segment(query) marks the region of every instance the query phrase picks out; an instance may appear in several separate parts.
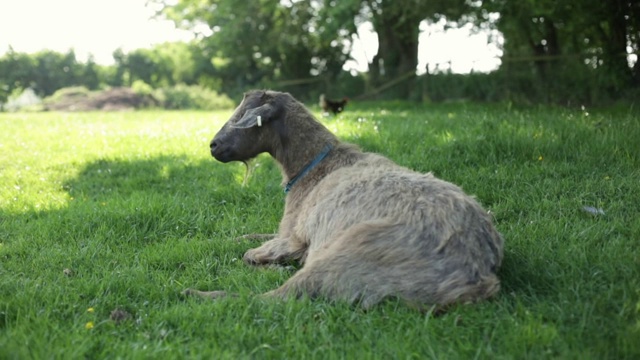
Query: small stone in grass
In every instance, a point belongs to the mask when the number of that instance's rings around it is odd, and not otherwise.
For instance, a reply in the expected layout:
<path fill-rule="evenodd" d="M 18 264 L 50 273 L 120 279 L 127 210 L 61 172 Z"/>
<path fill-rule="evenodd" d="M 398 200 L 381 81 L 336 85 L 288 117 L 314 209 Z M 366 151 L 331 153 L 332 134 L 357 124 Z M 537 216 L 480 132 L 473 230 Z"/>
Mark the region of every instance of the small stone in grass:
<path fill-rule="evenodd" d="M 595 216 L 600 215 L 605 215 L 605 213 L 603 209 L 589 206 L 585 206 L 581 209 L 586 212 Z"/>
<path fill-rule="evenodd" d="M 111 312 L 110 317 L 111 320 L 117 323 L 127 320 L 131 318 L 131 313 L 130 315 L 127 311 L 120 309 L 116 309 Z"/>
<path fill-rule="evenodd" d="M 70 268 L 66 268 L 63 270 L 63 274 L 68 277 L 70 277 L 74 275 L 74 274 L 73 270 L 69 269 Z"/>

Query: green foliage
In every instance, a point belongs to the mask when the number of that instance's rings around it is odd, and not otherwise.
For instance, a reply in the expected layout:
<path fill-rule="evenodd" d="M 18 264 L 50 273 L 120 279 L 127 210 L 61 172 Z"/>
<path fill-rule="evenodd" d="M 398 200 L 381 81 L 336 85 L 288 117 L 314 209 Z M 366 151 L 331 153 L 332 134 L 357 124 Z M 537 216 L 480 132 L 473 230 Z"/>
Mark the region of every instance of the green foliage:
<path fill-rule="evenodd" d="M 27 89 L 31 84 L 30 80 L 32 71 L 35 67 L 35 63 L 33 58 L 25 54 L 16 52 L 9 48 L 9 52 L 0 58 L 0 103 L 4 103 L 13 92 L 17 90 L 19 91 Z"/>
<path fill-rule="evenodd" d="M 10 51 L 0 59 L 0 105 L 6 102 L 11 94 L 16 91 L 20 93 L 28 88 L 34 89 L 39 96 L 46 97 L 60 89 L 81 86 L 93 91 L 112 87 L 135 86 L 137 90 L 144 91 L 139 87 L 143 82 L 154 89 L 162 87 L 171 87 L 177 84 L 185 84 L 192 85 L 198 83 L 213 89 L 220 89 L 220 80 L 213 77 L 211 60 L 203 55 L 197 45 L 190 43 L 165 43 L 149 49 L 138 49 L 126 54 L 121 50 L 114 51 L 115 66 L 100 66 L 90 57 L 85 64 L 76 61 L 73 51 L 64 54 L 51 51 L 45 51 L 34 54 L 27 54 Z M 143 90 L 149 94 L 148 88 Z"/>
<path fill-rule="evenodd" d="M 90 90 L 83 86 L 77 86 L 71 87 L 62 88 L 58 90 L 46 99 L 52 102 L 56 102 L 66 98 L 71 98 L 82 99 L 87 98 L 91 94 Z"/>
<path fill-rule="evenodd" d="M 35 91 L 38 96 L 42 97 L 50 95 L 59 88 L 77 85 L 85 81 L 90 74 L 83 72 L 82 65 L 76 61 L 75 53 L 71 50 L 64 54 L 47 50 L 38 52 L 30 55 L 10 50 L 0 58 L 0 104 L 6 102 L 10 94 L 16 91 L 21 92 L 29 88 Z"/>
<path fill-rule="evenodd" d="M 241 263 L 242 254 L 257 243 L 233 240 L 241 234 L 276 232 L 283 206 L 279 172 L 272 160 L 263 155 L 255 160 L 252 178 L 243 188 L 244 165 L 216 163 L 209 155 L 207 143 L 231 112 L 153 112 L 0 114 L 0 144 L 8 150 L 0 154 L 0 358 L 448 358 L 520 358 L 631 359 L 640 357 L 640 271 L 639 262 L 640 206 L 633 196 L 640 192 L 637 140 L 640 136 L 640 115 L 627 109 L 581 111 L 539 107 L 456 105 L 419 105 L 403 102 L 353 103 L 344 114 L 323 120 L 329 128 L 368 151 L 377 151 L 402 164 L 456 182 L 491 210 L 506 241 L 501 293 L 493 301 L 454 307 L 441 316 L 420 313 L 392 300 L 368 311 L 320 300 L 268 302 L 253 295 L 275 288 L 291 277 L 292 269 L 252 268 Z M 239 291 L 240 297 L 211 302 L 182 298 L 178 292 L 187 287 Z M 115 308 L 129 313 L 120 323 L 110 318 Z M 583 210 L 584 205 L 603 209 L 605 215 L 594 215 Z"/>
<path fill-rule="evenodd" d="M 153 88 L 148 84 L 141 80 L 135 80 L 132 84 L 131 89 L 136 93 L 142 95 L 152 95 L 153 93 Z"/>
<path fill-rule="evenodd" d="M 212 110 L 229 109 L 235 106 L 234 102 L 227 96 L 212 90 L 195 85 L 191 86 L 180 84 L 175 86 L 161 89 L 154 92 L 155 97 L 157 98 L 165 109 L 191 109 Z"/>
<path fill-rule="evenodd" d="M 526 77 L 527 81 L 539 84 L 532 93 L 521 91 L 524 96 L 531 95 L 535 102 L 540 96 L 535 92 L 546 92 L 552 97 L 570 98 L 573 90 L 587 87 L 592 93 L 589 97 L 593 100 L 615 98 L 622 92 L 637 90 L 640 86 L 640 65 L 629 68 L 627 55 L 640 52 L 640 7 L 628 0 L 595 1 L 585 0 L 563 0 L 559 1 L 535 0 L 518 2 L 498 0 L 483 1 L 477 9 L 477 19 L 485 19 L 491 11 L 501 13 L 495 26 L 504 34 L 505 40 L 504 48 L 506 61 L 500 71 L 516 72 L 518 77 Z M 519 62 L 512 65 L 511 61 Z"/>
<path fill-rule="evenodd" d="M 530 64 L 522 62 L 503 65 L 501 69 L 491 73 L 481 73 L 461 74 L 441 73 L 425 75 L 417 77 L 418 86 L 422 87 L 424 98 L 433 101 L 448 101 L 463 100 L 493 102 L 509 101 L 521 104 L 554 104 L 563 106 L 600 105 L 609 105 L 619 102 L 625 102 L 631 104 L 637 103 L 639 89 L 627 88 L 612 93 L 609 88 L 615 80 L 603 69 L 593 69 L 585 71 L 581 65 L 572 60 L 568 61 L 557 60 L 559 71 L 551 82 L 540 78 L 532 78 Z"/>
<path fill-rule="evenodd" d="M 168 42 L 146 49 L 136 49 L 126 54 L 122 53 L 114 54 L 118 59 L 118 66 L 123 68 L 121 72 L 123 77 L 127 79 L 128 83 L 132 84 L 136 81 L 142 81 L 155 88 L 171 86 L 181 83 L 192 84 L 196 83 L 198 77 L 210 72 L 210 65 L 208 60 L 198 54 L 199 49 L 192 43 Z"/>
<path fill-rule="evenodd" d="M 283 2 L 278 0 L 268 0 L 256 2 L 240 2 L 221 0 L 207 2 L 185 0 L 168 4 L 163 1 L 155 1 L 164 6 L 163 13 L 178 24 L 197 27 L 207 23 L 213 34 L 204 38 L 201 44 L 201 51 L 207 54 L 213 65 L 212 74 L 221 80 L 221 90 L 231 96 L 236 96 L 250 88 L 290 81 L 296 81 L 296 85 L 289 85 L 291 92 L 304 93 L 313 88 L 313 77 L 324 76 L 329 80 L 335 77 L 348 57 L 348 50 L 335 40 L 336 34 L 325 35 L 317 30 L 322 26 L 323 20 L 318 18 L 319 3 L 304 1 Z"/>
<path fill-rule="evenodd" d="M 425 100 L 439 102 L 462 100 L 473 101 L 497 102 L 508 98 L 502 90 L 503 79 L 495 74 L 474 73 L 466 75 L 462 74 L 438 73 L 418 77 L 416 81 L 422 86 Z"/>
<path fill-rule="evenodd" d="M 142 82 L 154 89 L 198 85 L 235 98 L 251 88 L 271 88 L 289 91 L 300 98 L 315 99 L 319 93 L 407 100 L 464 98 L 532 103 L 571 104 L 607 104 L 621 100 L 635 100 L 640 92 L 640 60 L 630 68 L 627 57 L 640 52 L 640 7 L 630 0 L 593 1 L 589 0 L 466 1 L 462 0 L 340 0 L 293 1 L 267 0 L 243 2 L 232 0 L 150 0 L 160 9 L 160 14 L 175 21 L 178 26 L 198 31 L 200 36 L 188 43 L 166 43 L 125 53 L 121 48 L 113 52 L 114 66 L 99 66 L 90 58 L 85 64 L 77 61 L 74 52 L 58 53 L 52 51 L 24 54 L 10 50 L 0 58 L 0 105 L 6 103 L 10 94 L 31 88 L 42 98 L 64 87 L 83 86 L 91 90 L 133 86 Z M 489 76 L 473 74 L 466 77 L 438 74 L 426 81 L 414 79 L 417 62 L 419 26 L 422 21 L 445 21 L 447 27 L 473 23 L 479 29 L 497 29 L 504 35 L 502 64 L 499 70 Z M 377 34 L 379 46 L 366 74 L 351 78 L 341 68 L 349 59 L 359 25 L 370 21 Z M 183 88 L 168 95 L 172 107 L 188 101 Z"/>

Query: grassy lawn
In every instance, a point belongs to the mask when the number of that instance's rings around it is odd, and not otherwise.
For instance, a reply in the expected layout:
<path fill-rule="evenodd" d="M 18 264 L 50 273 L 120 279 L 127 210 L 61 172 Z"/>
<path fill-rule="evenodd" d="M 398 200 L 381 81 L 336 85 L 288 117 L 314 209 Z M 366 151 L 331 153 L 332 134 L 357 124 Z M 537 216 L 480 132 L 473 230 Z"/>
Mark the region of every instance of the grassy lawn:
<path fill-rule="evenodd" d="M 216 163 L 208 152 L 208 142 L 231 113 L 161 112 L 0 114 L 0 358 L 178 358 L 407 359 L 525 358 L 640 359 L 640 114 L 627 109 L 577 110 L 547 108 L 514 108 L 504 105 L 418 105 L 395 103 L 357 104 L 340 116 L 324 119 L 325 124 L 344 139 L 391 158 L 401 164 L 456 183 L 478 198 L 495 216 L 497 226 L 505 238 L 505 260 L 501 271 L 502 291 L 492 302 L 455 307 L 441 316 L 418 312 L 392 300 L 368 311 L 318 300 L 267 302 L 251 296 L 280 286 L 295 270 L 280 268 L 249 268 L 240 261 L 244 252 L 257 243 L 233 240 L 241 234 L 275 232 L 281 215 L 284 196 L 277 167 L 266 155 L 256 159 L 247 185 L 243 187 L 244 165 Z M 206 290 L 224 289 L 240 293 L 240 297 L 210 302 L 179 296 L 186 286 Z M 111 317 L 119 309 L 122 319 Z"/>

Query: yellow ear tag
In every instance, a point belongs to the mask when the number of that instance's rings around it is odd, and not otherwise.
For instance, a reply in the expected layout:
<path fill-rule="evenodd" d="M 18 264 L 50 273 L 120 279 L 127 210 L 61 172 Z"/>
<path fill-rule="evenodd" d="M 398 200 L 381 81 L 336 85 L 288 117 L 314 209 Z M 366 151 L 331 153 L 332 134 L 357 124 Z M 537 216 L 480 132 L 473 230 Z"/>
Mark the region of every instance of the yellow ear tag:
<path fill-rule="evenodd" d="M 257 117 L 257 126 L 260 127 L 262 126 L 262 122 L 261 117 L 259 114 Z"/>

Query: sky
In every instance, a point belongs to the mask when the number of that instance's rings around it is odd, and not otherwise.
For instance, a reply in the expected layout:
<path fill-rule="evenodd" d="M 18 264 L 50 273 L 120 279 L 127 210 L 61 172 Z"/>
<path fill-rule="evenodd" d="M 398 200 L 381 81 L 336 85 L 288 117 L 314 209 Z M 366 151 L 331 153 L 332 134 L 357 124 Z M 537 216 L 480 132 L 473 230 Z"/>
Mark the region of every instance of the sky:
<path fill-rule="evenodd" d="M 145 6 L 146 0 L 0 0 L 0 53 L 5 53 L 11 45 L 15 51 L 31 53 L 44 49 L 65 52 L 73 48 L 79 60 L 86 60 L 89 53 L 93 54 L 95 61 L 102 64 L 113 64 L 112 52 L 121 47 L 125 52 L 139 48 L 147 48 L 166 41 L 188 41 L 194 37 L 190 32 L 177 29 L 171 21 L 152 19 L 154 10 Z"/>
<path fill-rule="evenodd" d="M 179 29 L 170 21 L 153 18 L 154 10 L 146 5 L 146 0 L 0 0 L 0 55 L 5 53 L 10 46 L 17 52 L 33 53 L 45 49 L 63 52 L 73 48 L 78 59 L 85 62 L 91 53 L 96 62 L 102 64 L 113 64 L 112 52 L 120 47 L 126 52 L 139 48 L 146 48 L 168 41 L 187 41 L 193 38 L 192 32 Z M 429 71 L 450 69 L 457 73 L 466 73 L 470 71 L 489 71 L 499 67 L 501 50 L 488 40 L 490 35 L 499 38 L 499 34 L 473 33 L 469 26 L 445 31 L 443 23 L 429 25 L 423 22 L 421 26 L 418 73 L 424 73 L 428 63 Z M 377 38 L 369 22 L 359 26 L 358 36 L 354 37 L 352 60 L 345 65 L 345 70 L 362 71 L 367 70 L 367 62 L 371 60 L 377 51 Z"/>
<path fill-rule="evenodd" d="M 441 21 L 431 25 L 424 20 L 420 25 L 417 74 L 424 74 L 428 65 L 430 73 L 450 70 L 454 73 L 487 72 L 497 69 L 501 63 L 499 57 L 503 54 L 498 44 L 505 40 L 497 30 L 488 30 L 474 31 L 473 26 L 468 24 L 455 29 L 445 29 L 446 21 Z M 358 71 L 363 71 L 367 69 L 366 65 L 377 52 L 378 45 L 377 36 L 373 30 L 373 25 L 367 22 L 358 27 L 358 34 L 354 39 L 352 56 L 354 59 L 349 62 L 346 67 Z"/>

